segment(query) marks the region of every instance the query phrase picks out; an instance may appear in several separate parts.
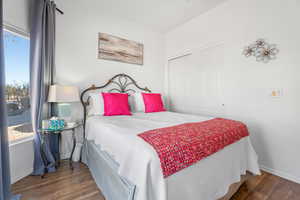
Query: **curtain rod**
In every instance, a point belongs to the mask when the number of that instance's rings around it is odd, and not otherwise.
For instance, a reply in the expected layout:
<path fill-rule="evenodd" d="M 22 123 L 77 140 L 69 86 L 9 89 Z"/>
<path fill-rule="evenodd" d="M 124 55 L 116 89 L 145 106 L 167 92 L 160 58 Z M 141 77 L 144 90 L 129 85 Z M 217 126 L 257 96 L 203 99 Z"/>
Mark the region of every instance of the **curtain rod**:
<path fill-rule="evenodd" d="M 65 13 L 63 11 L 58 8 L 55 9 L 59 12 L 59 13 L 63 15 Z"/>

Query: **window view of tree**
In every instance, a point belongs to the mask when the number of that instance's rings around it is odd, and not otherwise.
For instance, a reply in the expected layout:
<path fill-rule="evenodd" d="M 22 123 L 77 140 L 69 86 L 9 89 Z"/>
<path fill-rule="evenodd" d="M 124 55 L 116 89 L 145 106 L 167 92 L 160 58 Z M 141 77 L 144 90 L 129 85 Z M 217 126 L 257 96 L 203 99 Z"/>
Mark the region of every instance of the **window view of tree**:
<path fill-rule="evenodd" d="M 4 31 L 4 48 L 6 75 L 6 97 L 8 116 L 8 126 L 9 140 L 14 141 L 22 139 L 31 136 L 33 133 L 31 123 L 30 110 L 29 87 L 29 39 L 10 32 L 8 31 Z"/>

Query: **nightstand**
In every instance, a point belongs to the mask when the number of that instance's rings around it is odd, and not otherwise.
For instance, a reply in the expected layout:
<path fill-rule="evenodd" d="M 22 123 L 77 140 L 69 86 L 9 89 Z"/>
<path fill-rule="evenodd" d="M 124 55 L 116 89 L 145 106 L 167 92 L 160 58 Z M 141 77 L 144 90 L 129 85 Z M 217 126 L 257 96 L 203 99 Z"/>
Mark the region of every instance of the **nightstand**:
<path fill-rule="evenodd" d="M 60 151 L 61 135 L 66 131 L 72 131 L 72 135 L 73 143 L 72 151 L 69 160 L 69 164 L 71 169 L 73 170 L 73 163 L 72 159 L 73 155 L 76 145 L 75 129 L 81 126 L 81 124 L 79 123 L 77 123 L 72 126 L 66 126 L 62 129 L 57 130 L 47 129 L 39 129 L 39 130 L 41 134 L 41 151 L 43 158 L 45 155 L 44 148 L 47 141 L 45 140 L 48 140 L 48 136 L 51 134 L 57 134 L 58 138 L 58 144 L 57 142 L 58 147 L 58 151 L 56 157 L 57 158 L 56 163 L 56 167 L 59 167 L 60 163 Z"/>

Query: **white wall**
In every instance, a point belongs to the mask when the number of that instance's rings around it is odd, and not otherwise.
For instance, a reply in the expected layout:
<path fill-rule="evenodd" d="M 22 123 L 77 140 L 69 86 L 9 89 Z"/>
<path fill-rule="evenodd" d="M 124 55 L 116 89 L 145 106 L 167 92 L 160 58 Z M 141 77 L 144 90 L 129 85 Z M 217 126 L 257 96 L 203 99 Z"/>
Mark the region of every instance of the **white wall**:
<path fill-rule="evenodd" d="M 300 61 L 299 57 L 300 33 L 299 18 L 300 2 L 296 0 L 229 0 L 214 9 L 180 26 L 166 34 L 166 53 L 168 58 L 178 54 L 205 46 L 224 42 L 225 48 L 223 72 L 223 97 L 226 111 L 224 116 L 245 121 L 249 127 L 253 144 L 259 156 L 259 163 L 265 169 L 300 183 L 300 164 L 299 153 L 300 139 L 299 128 L 300 120 L 299 116 L 300 110 L 299 104 L 300 100 Z M 278 44 L 280 51 L 278 59 L 266 64 L 256 62 L 254 58 L 245 58 L 242 54 L 243 47 L 261 37 L 266 38 L 269 42 Z M 269 97 L 270 88 L 283 88 L 283 96 L 276 99 Z"/>
<path fill-rule="evenodd" d="M 65 12 L 65 15 L 57 15 L 57 34 L 56 77 L 57 82 L 65 84 L 73 84 L 77 85 L 82 89 L 93 84 L 103 84 L 114 75 L 120 73 L 127 73 L 133 76 L 141 86 L 147 86 L 154 91 L 162 92 L 163 86 L 164 69 L 163 64 L 163 35 L 148 28 L 122 19 L 101 15 L 97 8 L 101 6 L 101 1 L 95 0 L 90 0 L 88 3 L 83 0 L 57 0 L 57 6 Z M 98 37 L 99 32 L 107 33 L 143 43 L 144 45 L 144 65 L 138 65 L 128 64 L 120 62 L 97 59 Z"/>
<path fill-rule="evenodd" d="M 4 23 L 5 25 L 9 25 L 15 27 L 23 32 L 28 33 L 30 32 L 30 25 L 29 21 L 30 17 L 30 10 L 31 0 L 3 0 L 3 15 Z"/>

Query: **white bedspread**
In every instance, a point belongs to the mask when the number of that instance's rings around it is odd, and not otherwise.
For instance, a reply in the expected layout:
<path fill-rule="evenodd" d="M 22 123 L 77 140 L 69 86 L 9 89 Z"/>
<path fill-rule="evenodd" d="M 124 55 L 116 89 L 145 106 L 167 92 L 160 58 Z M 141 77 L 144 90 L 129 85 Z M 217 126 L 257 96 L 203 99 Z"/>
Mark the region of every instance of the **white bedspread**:
<path fill-rule="evenodd" d="M 197 163 L 174 174 L 165 179 L 163 177 L 159 158 L 152 146 L 136 135 L 145 131 L 189 122 L 198 122 L 208 120 L 213 118 L 199 116 L 182 114 L 170 112 L 161 112 L 159 113 L 135 113 L 131 116 L 116 116 L 110 117 L 98 116 L 88 117 L 86 129 L 86 136 L 88 140 L 93 140 L 96 144 L 100 144 L 102 149 L 110 154 L 120 165 L 119 170 L 119 174 L 129 180 L 137 186 L 137 200 L 215 200 L 225 195 L 228 189 L 231 184 L 240 180 L 240 175 L 245 173 L 247 170 L 255 174 L 260 174 L 257 160 L 257 156 L 250 142 L 249 137 L 244 138 L 237 142 L 226 147 L 222 150 L 206 158 L 201 160 Z"/>

